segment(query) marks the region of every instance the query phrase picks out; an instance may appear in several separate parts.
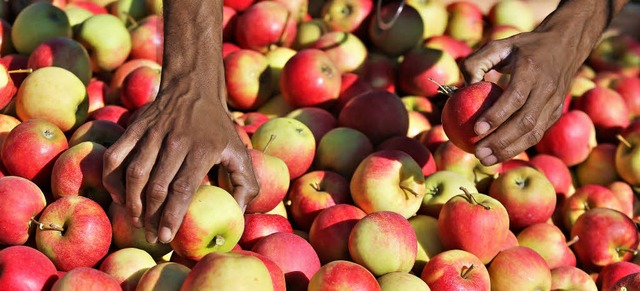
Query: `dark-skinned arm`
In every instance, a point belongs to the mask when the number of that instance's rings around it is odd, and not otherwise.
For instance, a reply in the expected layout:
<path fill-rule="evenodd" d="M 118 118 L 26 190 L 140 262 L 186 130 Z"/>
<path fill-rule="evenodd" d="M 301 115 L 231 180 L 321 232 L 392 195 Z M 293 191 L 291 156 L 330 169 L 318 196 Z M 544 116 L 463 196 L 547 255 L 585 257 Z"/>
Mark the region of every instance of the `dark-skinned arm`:
<path fill-rule="evenodd" d="M 259 191 L 247 150 L 236 133 L 226 103 L 224 73 L 221 49 L 222 41 L 222 0 L 164 0 L 164 28 L 165 35 L 162 76 L 159 93 L 156 99 L 127 129 L 120 139 L 107 150 L 104 159 L 103 183 L 116 203 L 125 205 L 135 227 L 145 227 L 147 241 L 168 243 L 172 240 L 180 226 L 193 195 L 210 168 L 217 164 L 223 165 L 229 172 L 234 189 L 233 196 L 244 211 L 247 204 Z"/>
<path fill-rule="evenodd" d="M 522 33 L 509 38 L 490 42 L 463 61 L 462 70 L 467 84 L 481 81 L 485 73 L 492 69 L 511 74 L 511 79 L 505 91 L 492 107 L 479 117 L 474 129 L 478 135 L 490 133 L 476 144 L 476 156 L 485 166 L 508 160 L 539 142 L 548 128 L 560 117 L 565 96 L 577 71 L 586 59 L 613 17 L 622 9 L 627 0 L 566 0 L 560 2 L 556 10 L 544 19 L 540 25 L 531 32 Z"/>

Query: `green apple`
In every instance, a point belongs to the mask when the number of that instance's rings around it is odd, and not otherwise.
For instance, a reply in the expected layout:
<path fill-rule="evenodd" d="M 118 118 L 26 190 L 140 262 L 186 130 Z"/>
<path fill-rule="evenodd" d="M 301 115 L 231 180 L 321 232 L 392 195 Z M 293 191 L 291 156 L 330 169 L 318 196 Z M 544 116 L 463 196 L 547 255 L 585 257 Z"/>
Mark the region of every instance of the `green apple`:
<path fill-rule="evenodd" d="M 148 15 L 147 9 L 147 5 L 146 0 L 117 0 L 114 4 L 110 5 L 110 13 L 118 18 L 128 27 L 135 24 L 136 21 L 141 19 Z"/>
<path fill-rule="evenodd" d="M 19 118 L 23 121 L 30 119 L 38 118 L 48 120 L 65 132 L 70 132 L 85 121 L 88 111 L 88 97 L 86 87 L 78 77 L 71 72 L 65 69 L 57 67 L 46 67 L 37 70 L 32 73 L 26 78 L 18 91 L 16 99 L 16 111 Z"/>
<path fill-rule="evenodd" d="M 437 218 L 443 205 L 451 198 L 465 193 L 459 188 L 463 187 L 474 194 L 478 192 L 473 182 L 457 172 L 445 170 L 440 170 L 425 178 L 425 195 L 419 212 L 432 216 Z"/>
<path fill-rule="evenodd" d="M 234 253 L 224 253 L 217 252 L 208 254 L 204 257 L 194 266 L 179 290 L 185 291 L 196 290 L 208 290 L 233 291 L 238 290 L 269 291 L 273 290 L 273 286 L 270 273 L 266 266 L 259 258 L 249 255 L 245 255 Z M 226 209 L 223 206 L 219 209 Z"/>
<path fill-rule="evenodd" d="M 360 163 L 369 155 L 373 152 L 373 146 L 367 136 L 355 129 L 344 127 L 340 127 L 332 129 L 328 132 L 320 139 L 315 155 L 314 166 L 319 169 L 333 171 L 347 178 L 350 178 Z"/>
<path fill-rule="evenodd" d="M 576 267 L 570 266 L 564 266 L 551 269 L 552 281 L 551 290 L 572 290 L 593 291 L 597 291 L 598 289 L 593 279 L 584 271 Z"/>
<path fill-rule="evenodd" d="M 40 43 L 50 38 L 57 37 L 71 37 L 72 33 L 68 17 L 63 10 L 47 2 L 38 2 L 30 5 L 23 9 L 17 16 L 13 24 L 11 34 L 12 41 L 15 48 L 20 54 L 27 55 L 31 53 Z"/>
<path fill-rule="evenodd" d="M 280 72 L 288 60 L 296 54 L 296 51 L 290 48 L 284 47 L 278 47 L 269 51 L 265 54 L 270 68 L 271 68 L 271 78 L 273 86 L 275 92 L 280 92 L 279 86 Z"/>
<path fill-rule="evenodd" d="M 421 274 L 424 267 L 431 258 L 445 250 L 438 236 L 438 219 L 433 217 L 422 215 L 417 215 L 410 218 L 409 222 L 413 228 L 416 234 L 418 244 L 418 248 L 415 265 L 413 267 L 414 274 Z"/>
<path fill-rule="evenodd" d="M 429 38 L 433 36 L 438 36 L 444 34 L 448 21 L 448 13 L 445 6 L 441 0 L 407 0 L 406 3 L 416 9 L 422 18 L 424 24 L 423 39 Z"/>
<path fill-rule="evenodd" d="M 526 1 L 516 0 L 503 0 L 498 2 L 490 9 L 488 16 L 489 20 L 494 26 L 501 25 L 510 25 L 515 27 L 524 32 L 532 31 L 536 25 L 536 21 L 532 9 Z"/>
<path fill-rule="evenodd" d="M 137 228 L 132 224 L 129 214 L 124 206 L 112 202 L 108 210 L 108 216 L 111 223 L 113 238 L 113 246 L 118 249 L 131 248 L 136 248 L 144 250 L 155 258 L 159 258 L 171 252 L 171 247 L 167 244 L 163 244 L 159 242 L 151 244 L 146 240 L 144 228 Z"/>
<path fill-rule="evenodd" d="M 168 291 L 179 290 L 190 271 L 189 268 L 181 264 L 173 262 L 163 262 L 152 267 L 145 272 L 139 280 L 135 290 L 140 291 Z"/>
<path fill-rule="evenodd" d="M 429 291 L 430 289 L 426 283 L 420 278 L 412 274 L 404 272 L 393 272 L 381 276 L 377 279 L 381 289 L 381 291 L 405 290 L 422 291 Z"/>
<path fill-rule="evenodd" d="M 90 51 L 94 71 L 110 71 L 115 69 L 124 63 L 127 59 L 131 50 L 131 38 L 129 32 L 120 19 L 115 16 L 108 14 L 99 14 L 90 17 L 77 26 L 74 37 Z"/>
<path fill-rule="evenodd" d="M 320 37 L 329 31 L 329 29 L 325 21 L 321 19 L 313 19 L 298 24 L 298 29 L 293 43 L 292 48 L 299 50 L 307 48 L 314 44 Z"/>
<path fill-rule="evenodd" d="M 142 275 L 149 269 L 155 266 L 156 262 L 150 254 L 143 250 L 135 248 L 122 248 L 106 256 L 99 266 L 99 270 L 104 272 L 117 280 L 123 288 L 123 290 L 135 290 Z"/>
<path fill-rule="evenodd" d="M 640 131 L 637 131 L 630 134 L 618 145 L 615 157 L 615 166 L 622 179 L 634 187 L 640 187 Z"/>
<path fill-rule="evenodd" d="M 72 28 L 81 23 L 85 20 L 94 15 L 93 13 L 85 9 L 77 7 L 68 7 L 70 8 L 65 8 L 64 12 L 65 12 L 68 18 L 70 25 Z"/>

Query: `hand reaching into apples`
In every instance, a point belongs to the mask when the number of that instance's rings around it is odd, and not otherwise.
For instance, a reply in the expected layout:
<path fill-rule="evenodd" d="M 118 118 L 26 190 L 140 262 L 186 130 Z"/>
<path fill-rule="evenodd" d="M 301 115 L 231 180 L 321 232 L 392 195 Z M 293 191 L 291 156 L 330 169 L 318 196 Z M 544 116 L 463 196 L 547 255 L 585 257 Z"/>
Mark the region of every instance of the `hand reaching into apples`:
<path fill-rule="evenodd" d="M 462 71 L 467 83 L 475 83 L 481 81 L 485 73 L 493 69 L 510 74 L 511 78 L 507 88 L 494 104 L 479 117 L 474 128 L 477 135 L 487 135 L 477 143 L 475 149 L 476 156 L 485 165 L 491 165 L 511 158 L 539 142 L 548 128 L 562 115 L 563 102 L 576 72 L 585 60 L 614 14 L 618 12 L 627 1 L 623 0 L 599 1 L 591 0 L 561 1 L 559 7 L 531 32 L 519 34 L 503 40 L 492 41 L 472 54 L 463 62 Z"/>
<path fill-rule="evenodd" d="M 107 150 L 104 157 L 103 184 L 117 204 L 125 205 L 135 226 L 146 228 L 146 241 L 167 243 L 172 240 L 180 226 L 193 195 L 210 168 L 217 164 L 223 165 L 228 172 L 234 190 L 232 194 L 243 210 L 249 201 L 257 195 L 258 187 L 248 152 L 235 131 L 226 103 L 221 48 L 221 30 L 215 29 L 221 27 L 222 5 L 220 1 L 164 1 L 167 13 L 165 17 L 165 43 L 162 78 L 159 94 L 156 99 L 127 129 L 120 139 Z"/>

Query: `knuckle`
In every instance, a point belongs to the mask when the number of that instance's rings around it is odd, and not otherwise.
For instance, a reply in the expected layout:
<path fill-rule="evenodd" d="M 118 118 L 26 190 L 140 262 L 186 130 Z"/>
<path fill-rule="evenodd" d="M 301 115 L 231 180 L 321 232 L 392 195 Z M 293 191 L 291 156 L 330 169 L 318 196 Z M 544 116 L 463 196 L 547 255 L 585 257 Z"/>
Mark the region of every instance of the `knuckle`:
<path fill-rule="evenodd" d="M 494 141 L 492 149 L 493 148 L 497 150 L 497 152 L 502 152 L 508 147 L 510 143 L 505 139 L 504 138 L 500 138 L 495 141 Z"/>
<path fill-rule="evenodd" d="M 185 200 L 192 195 L 193 195 L 194 191 L 195 191 L 192 185 L 186 181 L 181 179 L 179 179 L 174 182 L 171 187 L 171 191 L 172 195 L 175 195 L 177 199 L 181 199 Z"/>
<path fill-rule="evenodd" d="M 542 130 L 538 128 L 535 128 L 528 134 L 527 139 L 527 146 L 532 146 L 538 143 L 539 143 L 543 136 L 543 132 Z"/>
<path fill-rule="evenodd" d="M 518 109 L 522 107 L 526 103 L 527 97 L 528 96 L 523 93 L 522 89 L 515 89 L 511 95 L 510 102 L 512 106 L 514 109 Z"/>
<path fill-rule="evenodd" d="M 126 205 L 126 209 L 129 214 L 130 215 L 134 217 L 139 217 L 141 214 L 141 208 L 139 204 L 137 203 L 127 203 Z"/>
<path fill-rule="evenodd" d="M 115 148 L 111 147 L 106 149 L 103 156 L 103 163 L 106 168 L 114 168 L 117 164 L 119 159 L 117 154 Z"/>
<path fill-rule="evenodd" d="M 164 197 L 166 197 L 168 193 L 168 190 L 166 186 L 156 182 L 151 182 L 148 187 L 147 194 L 150 198 L 157 200 L 161 200 L 160 199 L 164 200 Z"/>
<path fill-rule="evenodd" d="M 148 173 L 147 169 L 136 163 L 132 163 L 127 167 L 126 174 L 126 178 L 129 180 L 138 181 L 142 179 L 148 175 Z"/>
<path fill-rule="evenodd" d="M 535 118 L 532 113 L 525 113 L 521 119 L 520 121 L 522 128 L 528 132 L 532 131 L 536 128 L 537 122 L 536 116 Z"/>

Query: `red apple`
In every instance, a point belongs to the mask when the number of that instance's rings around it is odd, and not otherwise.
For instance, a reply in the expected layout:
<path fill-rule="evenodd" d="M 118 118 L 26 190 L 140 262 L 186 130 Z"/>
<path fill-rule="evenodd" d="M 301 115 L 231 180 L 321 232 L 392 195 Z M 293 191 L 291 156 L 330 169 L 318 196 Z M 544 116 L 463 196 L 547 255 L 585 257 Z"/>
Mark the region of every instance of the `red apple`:
<path fill-rule="evenodd" d="M 124 128 L 128 127 L 129 119 L 131 113 L 129 110 L 121 106 L 115 105 L 107 105 L 92 112 L 88 117 L 87 121 L 96 120 L 105 120 L 113 122 L 118 124 Z"/>
<path fill-rule="evenodd" d="M 454 288 L 458 290 L 490 290 L 490 282 L 488 270 L 480 259 L 471 253 L 461 250 L 454 249 L 440 253 L 429 260 L 422 272 L 421 277 L 427 284 L 431 290 L 446 290 Z"/>
<path fill-rule="evenodd" d="M 257 258 L 261 260 L 270 273 L 271 279 L 273 286 L 273 291 L 286 291 L 286 283 L 285 279 L 284 274 L 280 268 L 273 261 L 266 257 L 260 254 L 251 251 L 243 250 L 232 250 L 232 253 L 236 253 L 239 254 L 252 256 Z"/>
<path fill-rule="evenodd" d="M 552 281 L 551 290 L 573 290 L 594 291 L 598 290 L 594 280 L 584 271 L 576 267 L 566 266 L 558 267 L 551 270 L 552 277 Z"/>
<path fill-rule="evenodd" d="M 184 281 L 188 275 L 190 269 L 184 265 L 172 262 L 164 262 L 156 265 L 144 272 L 137 285 L 135 290 L 144 291 L 152 291 L 161 288 L 167 288 L 167 290 L 179 290 Z"/>
<path fill-rule="evenodd" d="M 108 216 L 111 223 L 113 246 L 118 249 L 131 248 L 136 248 L 141 249 L 147 252 L 154 258 L 159 258 L 165 255 L 171 251 L 170 245 L 158 242 L 154 243 L 149 243 L 146 239 L 145 229 L 133 226 L 129 215 L 124 205 L 119 205 L 113 202 L 108 209 Z"/>
<path fill-rule="evenodd" d="M 78 77 L 85 85 L 89 84 L 92 75 L 91 66 L 91 61 L 87 50 L 80 43 L 70 38 L 62 37 L 48 39 L 40 44 L 34 50 L 29 56 L 27 67 L 36 70 L 40 68 L 52 66 L 60 67 L 68 70 Z"/>
<path fill-rule="evenodd" d="M 3 213 L 0 217 L 0 244 L 7 245 L 18 245 L 25 244 L 32 233 L 32 219 L 37 217 L 47 204 L 45 196 L 38 186 L 26 179 L 15 176 L 5 176 L 0 179 L 0 213 Z"/>
<path fill-rule="evenodd" d="M 621 180 L 615 167 L 615 158 L 617 146 L 611 143 L 601 143 L 594 147 L 586 160 L 575 167 L 575 172 L 578 184 L 581 185 L 595 184 L 605 186 L 615 181 Z"/>
<path fill-rule="evenodd" d="M 560 158 L 550 155 L 544 154 L 537 154 L 530 159 L 530 164 L 544 174 L 554 187 L 556 193 L 559 197 L 566 198 L 571 194 L 573 186 L 571 174 L 568 167 L 566 165 Z M 565 200 L 558 200 L 559 203 Z"/>
<path fill-rule="evenodd" d="M 122 84 L 120 100 L 124 107 L 133 111 L 150 102 L 154 101 L 159 91 L 161 74 L 159 70 L 150 68 L 151 67 L 143 66 L 136 69 L 127 75 Z"/>
<path fill-rule="evenodd" d="M 290 208 L 292 216 L 298 227 L 302 230 L 309 230 L 316 216 L 323 210 L 334 205 L 351 203 L 351 198 L 349 190 L 349 183 L 346 178 L 334 172 L 328 171 L 313 171 L 305 174 L 295 180 L 292 184 L 289 193 L 289 198 L 291 202 Z"/>
<path fill-rule="evenodd" d="M 250 49 L 265 53 L 274 45 L 290 47 L 296 35 L 297 30 L 296 21 L 287 8 L 281 3 L 274 1 L 260 1 L 249 7 L 241 13 L 238 17 L 236 25 L 243 29 L 236 29 L 235 39 L 241 48 Z"/>
<path fill-rule="evenodd" d="M 629 125 L 629 112 L 626 104 L 623 98 L 615 90 L 603 87 L 598 86 L 586 92 L 580 97 L 573 101 L 574 108 L 585 112 L 593 122 L 598 139 L 604 141 L 614 141 L 616 135 Z M 608 106 L 601 106 L 606 103 Z"/>
<path fill-rule="evenodd" d="M 437 124 L 432 126 L 427 132 L 425 132 L 418 137 L 419 141 L 424 145 L 434 154 L 439 146 L 449 140 L 441 124 Z"/>
<path fill-rule="evenodd" d="M 250 7 L 253 3 L 254 5 L 255 0 L 224 0 L 223 2 L 225 7 L 226 6 L 230 7 L 238 11 L 243 11 Z"/>
<path fill-rule="evenodd" d="M 381 289 L 373 274 L 364 267 L 358 264 L 349 261 L 337 260 L 324 265 L 314 274 L 309 283 L 308 289 L 309 291 L 340 290 L 346 289 L 353 290 L 369 290 L 373 291 Z"/>
<path fill-rule="evenodd" d="M 100 80 L 96 78 L 92 78 L 87 86 L 87 93 L 89 100 L 89 106 L 88 113 L 90 114 L 94 111 L 105 106 L 105 99 L 110 93 L 110 88 L 105 82 Z"/>
<path fill-rule="evenodd" d="M 351 73 L 347 73 L 341 75 L 341 87 L 340 92 L 337 103 L 334 109 L 338 112 L 343 108 L 345 104 L 353 98 L 372 89 L 370 85 L 361 77 L 361 74 Z"/>
<path fill-rule="evenodd" d="M 4 108 L 12 101 L 18 90 L 11 76 L 12 74 L 10 73 L 5 65 L 0 65 L 0 108 Z"/>
<path fill-rule="evenodd" d="M 473 52 L 472 48 L 468 44 L 464 42 L 447 35 L 440 35 L 427 38 L 423 44 L 424 47 L 445 51 L 457 61 L 465 58 Z"/>
<path fill-rule="evenodd" d="M 10 54 L 6 55 L 2 55 L 2 63 L 7 69 L 11 71 L 16 70 L 23 70 L 28 68 L 28 61 L 29 57 L 24 55 L 16 54 Z M 20 87 L 24 79 L 28 76 L 28 72 L 24 71 L 19 73 L 18 72 L 10 74 L 11 79 L 17 88 Z"/>
<path fill-rule="evenodd" d="M 334 31 L 322 35 L 310 48 L 320 49 L 326 53 L 329 58 L 335 65 L 337 69 L 341 74 L 355 71 L 361 67 L 365 60 L 367 55 L 367 50 L 365 45 L 359 37 L 351 33 L 339 31 Z"/>
<path fill-rule="evenodd" d="M 209 290 L 213 289 L 220 290 L 260 290 L 266 288 L 273 291 L 271 276 L 269 271 L 265 265 L 259 258 L 249 255 L 236 253 L 214 252 L 203 257 L 191 270 L 181 287 L 180 290 Z M 244 270 L 239 273 L 238 270 Z"/>
<path fill-rule="evenodd" d="M 629 117 L 631 118 L 640 117 L 640 78 L 636 77 L 623 77 L 618 79 L 613 82 L 611 87 L 622 97 L 626 104 L 629 111 Z"/>
<path fill-rule="evenodd" d="M 546 132 L 540 141 L 535 147 L 538 153 L 553 155 L 561 159 L 569 167 L 574 166 L 586 160 L 590 152 L 596 145 L 596 134 L 594 124 L 590 117 L 584 112 L 577 110 L 570 110 L 559 118 Z"/>
<path fill-rule="evenodd" d="M 0 250 L 0 275 L 0 288 L 4 290 L 49 290 L 54 283 L 58 278 L 55 265 L 43 254 L 34 248 L 23 246 L 11 246 Z"/>
<path fill-rule="evenodd" d="M 145 66 L 151 67 L 153 69 L 161 70 L 161 65 L 154 61 L 146 59 L 134 59 L 129 61 L 128 61 L 118 67 L 113 73 L 111 77 L 110 85 L 111 89 L 111 93 L 108 98 L 104 99 L 106 104 L 114 104 L 118 102 L 121 94 L 120 92 L 122 84 L 127 75 L 137 68 Z"/>
<path fill-rule="evenodd" d="M 373 89 L 382 89 L 391 92 L 395 92 L 396 74 L 397 60 L 380 53 L 370 52 L 365 61 L 358 72 L 362 79 Z"/>
<path fill-rule="evenodd" d="M 341 77 L 340 72 L 327 53 L 320 50 L 311 48 L 302 50 L 295 55 L 286 63 L 281 72 L 280 77 L 280 89 L 285 102 L 294 108 L 311 106 L 327 108 L 333 105 L 339 96 L 340 91 Z"/>
<path fill-rule="evenodd" d="M 607 189 L 611 190 L 614 195 L 620 203 L 621 211 L 631 218 L 633 216 L 635 205 L 635 194 L 633 189 L 628 183 L 621 181 L 615 181 L 607 185 Z"/>
<path fill-rule="evenodd" d="M 622 278 L 616 282 L 610 290 L 621 291 L 629 290 L 633 290 L 639 288 L 640 286 L 640 272 L 630 274 Z"/>
<path fill-rule="evenodd" d="M 303 123 L 310 129 L 314 136 L 316 143 L 319 143 L 323 136 L 328 132 L 333 129 L 337 127 L 337 119 L 328 111 L 324 109 L 316 107 L 302 107 L 304 108 L 299 108 L 288 113 L 285 117 L 293 118 Z"/>
<path fill-rule="evenodd" d="M 491 282 L 492 290 L 550 290 L 552 282 L 551 272 L 545 260 L 535 251 L 527 247 L 520 246 L 516 246 L 499 252 L 491 262 L 488 268 Z"/>
<path fill-rule="evenodd" d="M 365 212 L 355 206 L 347 204 L 339 204 L 330 207 L 322 211 L 317 215 L 312 224 L 309 233 L 309 241 L 317 253 L 320 260 L 323 264 L 337 260 L 351 260 L 349 252 L 348 243 L 349 236 L 355 224 L 361 219 L 366 216 Z"/>
<path fill-rule="evenodd" d="M 328 28 L 332 31 L 357 32 L 361 31 L 365 25 L 367 17 L 369 16 L 373 8 L 373 1 L 369 0 L 328 0 L 321 5 L 320 18 L 327 24 Z M 311 2 L 321 2 L 316 0 L 311 0 Z"/>
<path fill-rule="evenodd" d="M 81 290 L 94 290 L 115 291 L 122 290 L 122 288 L 116 279 L 109 275 L 99 270 L 88 267 L 78 267 L 65 273 L 52 287 L 51 291 Z"/>
<path fill-rule="evenodd" d="M 445 34 L 457 39 L 466 42 L 470 47 L 474 47 L 482 40 L 483 32 L 483 14 L 481 10 L 478 6 L 477 2 L 465 1 L 458 1 L 451 3 L 446 7 L 449 14 L 449 19 Z"/>
<path fill-rule="evenodd" d="M 418 164 L 421 167 L 423 175 L 426 177 L 436 172 L 436 166 L 435 161 L 431 152 L 417 140 L 407 137 L 398 136 L 390 138 L 377 146 L 376 150 L 398 150 L 403 151 L 411 156 Z"/>
<path fill-rule="evenodd" d="M 238 243 L 243 249 L 250 249 L 261 239 L 273 233 L 280 232 L 286 232 L 293 233 L 292 226 L 286 218 L 276 214 L 267 214 L 256 213 L 252 214 L 244 214 L 245 227 L 242 235 Z"/>
<path fill-rule="evenodd" d="M 246 112 L 235 118 L 234 120 L 237 124 L 241 126 L 245 133 L 251 136 L 255 132 L 257 128 L 270 119 L 267 115 L 259 112 Z"/>
<path fill-rule="evenodd" d="M 573 195 L 567 198 L 562 209 L 563 220 L 566 230 L 572 230 L 577 219 L 582 215 L 591 209 L 596 208 L 606 208 L 613 209 L 618 211 L 622 210 L 620 203 L 611 190 L 603 186 L 591 184 L 577 188 Z"/>
<path fill-rule="evenodd" d="M 155 260 L 148 253 L 143 250 L 135 248 L 124 248 L 111 253 L 100 263 L 99 270 L 113 277 L 119 283 L 123 290 L 135 290 L 142 275 L 148 270 L 156 265 Z"/>
<path fill-rule="evenodd" d="M 231 53 L 235 51 L 241 50 L 241 48 L 236 45 L 232 43 L 226 42 L 225 41 L 222 45 L 222 52 L 223 58 L 224 58 Z"/>
<path fill-rule="evenodd" d="M 542 222 L 528 226 L 518 233 L 517 238 L 517 245 L 528 247 L 532 249 L 542 256 L 551 269 L 563 266 L 576 266 L 576 259 L 575 255 L 570 248 L 570 244 L 574 243 L 580 238 L 575 238 L 567 242 L 564 234 L 561 229 L 554 225 L 546 222 Z"/>
<path fill-rule="evenodd" d="M 373 146 L 367 136 L 355 129 L 344 127 L 338 127 L 327 132 L 319 142 L 316 150 L 314 164 L 317 169 L 335 172 L 346 178 L 350 178 L 362 160 L 373 152 Z"/>
<path fill-rule="evenodd" d="M 400 89 L 408 94 L 430 97 L 432 97 L 438 94 L 439 84 L 446 85 L 456 85 L 460 80 L 460 72 L 457 64 L 454 58 L 445 51 L 426 47 L 417 47 L 406 53 L 398 68 L 398 84 Z M 495 89 L 487 88 L 485 90 L 473 94 L 487 94 Z M 484 100 L 483 96 L 478 96 L 477 98 Z M 475 84 L 472 86 L 484 86 Z"/>
<path fill-rule="evenodd" d="M 131 52 L 129 58 L 132 59 L 148 59 L 154 61 L 159 64 L 162 64 L 163 48 L 164 38 L 163 21 L 162 17 L 155 15 L 151 15 L 144 18 L 139 21 L 137 26 L 130 30 L 131 40 Z"/>
<path fill-rule="evenodd" d="M 231 53 L 224 58 L 225 76 L 226 87 L 228 92 L 228 96 L 227 101 L 230 106 L 239 110 L 254 110 L 261 106 L 272 96 L 273 88 L 271 79 L 273 76 L 266 57 L 260 53 L 249 49 L 243 49 Z"/>
<path fill-rule="evenodd" d="M 5 19 L 9 19 L 6 17 L 0 17 L 0 55 L 4 56 L 13 53 L 15 49 L 12 42 L 11 35 L 11 24 Z"/>
<path fill-rule="evenodd" d="M 69 139 L 69 146 L 72 147 L 83 142 L 94 142 L 103 146 L 108 147 L 115 143 L 124 132 L 124 128 L 116 123 L 106 120 L 92 120 L 85 123 L 76 129 Z"/>
<path fill-rule="evenodd" d="M 623 261 L 609 264 L 603 267 L 600 271 L 596 282 L 599 287 L 603 290 L 612 290 L 613 285 L 619 280 L 628 275 L 638 273 L 640 272 L 640 266 L 636 264 L 629 262 Z"/>

